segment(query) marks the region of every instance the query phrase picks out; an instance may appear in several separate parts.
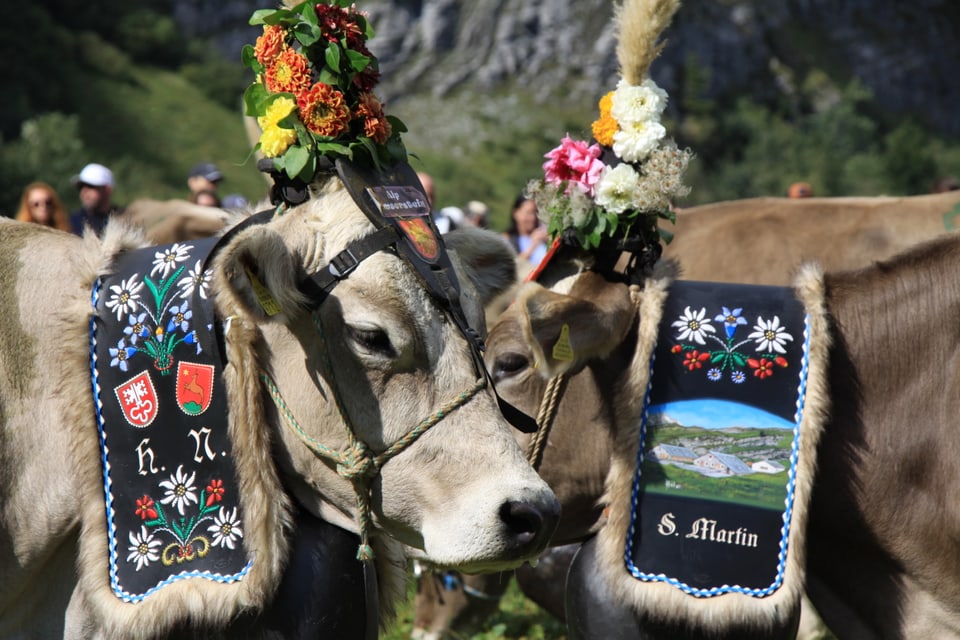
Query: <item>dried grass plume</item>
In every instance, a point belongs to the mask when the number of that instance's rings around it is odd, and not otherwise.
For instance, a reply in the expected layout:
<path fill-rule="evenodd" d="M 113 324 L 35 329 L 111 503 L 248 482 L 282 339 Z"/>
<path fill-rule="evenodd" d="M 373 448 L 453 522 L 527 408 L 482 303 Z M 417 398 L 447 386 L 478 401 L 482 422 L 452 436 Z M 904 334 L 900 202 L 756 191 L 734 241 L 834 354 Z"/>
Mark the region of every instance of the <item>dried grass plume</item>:
<path fill-rule="evenodd" d="M 645 78 L 653 61 L 658 56 L 665 45 L 665 41 L 658 42 L 659 37 L 669 25 L 680 4 L 679 0 L 626 0 L 615 8 L 614 20 L 616 27 L 618 43 L 616 51 L 622 79 L 632 85 L 639 85 Z"/>

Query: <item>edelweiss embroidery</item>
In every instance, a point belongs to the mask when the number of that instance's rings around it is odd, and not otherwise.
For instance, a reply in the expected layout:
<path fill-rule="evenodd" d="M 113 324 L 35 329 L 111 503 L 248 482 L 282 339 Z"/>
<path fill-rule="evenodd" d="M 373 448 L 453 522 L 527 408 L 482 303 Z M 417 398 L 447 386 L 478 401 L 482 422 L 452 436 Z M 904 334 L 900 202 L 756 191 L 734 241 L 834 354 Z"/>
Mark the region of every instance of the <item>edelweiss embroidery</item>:
<path fill-rule="evenodd" d="M 709 320 L 705 306 L 695 312 L 688 306 L 671 326 L 679 330 L 675 337 L 678 342 L 670 350 L 683 358 L 683 367 L 689 371 L 696 371 L 707 365 L 706 377 L 715 383 L 721 381 L 725 372 L 729 372 L 729 379 L 736 384 L 742 384 L 747 378 L 747 370 L 752 371 L 753 377 L 763 380 L 772 376 L 776 367 L 787 368 L 790 362 L 784 357 L 786 342 L 793 341 L 793 336 L 781 326 L 779 317 L 775 315 L 769 320 L 764 320 L 762 316 L 758 316 L 751 333 L 741 340 L 737 339 L 737 329 L 749 323 L 742 315 L 743 308 L 721 307 L 722 311 Z M 717 329 L 711 322 L 723 323 L 724 337 L 717 337 Z M 743 351 L 750 346 L 755 346 L 753 353 Z M 711 350 L 710 345 L 719 346 Z"/>
<path fill-rule="evenodd" d="M 189 300 L 197 289 L 200 298 L 205 299 L 209 281 L 209 272 L 203 272 L 200 260 L 186 276 L 181 278 L 185 265 L 179 264 L 188 260 L 193 246 L 178 243 L 155 253 L 151 274 L 144 276 L 138 273 L 110 287 L 111 295 L 105 304 L 107 308 L 115 312 L 119 322 L 126 313 L 128 324 L 116 346 L 109 349 L 110 366 L 127 372 L 129 360 L 138 353 L 144 353 L 152 359 L 154 367 L 163 375 L 168 375 L 174 362 L 172 355 L 175 348 L 182 343 L 196 346 L 196 353 L 201 352 L 196 334 L 190 327 L 193 312 L 190 308 Z M 141 292 L 144 286 L 150 291 L 152 305 L 145 300 Z M 175 284 L 179 291 L 174 295 L 170 295 Z"/>

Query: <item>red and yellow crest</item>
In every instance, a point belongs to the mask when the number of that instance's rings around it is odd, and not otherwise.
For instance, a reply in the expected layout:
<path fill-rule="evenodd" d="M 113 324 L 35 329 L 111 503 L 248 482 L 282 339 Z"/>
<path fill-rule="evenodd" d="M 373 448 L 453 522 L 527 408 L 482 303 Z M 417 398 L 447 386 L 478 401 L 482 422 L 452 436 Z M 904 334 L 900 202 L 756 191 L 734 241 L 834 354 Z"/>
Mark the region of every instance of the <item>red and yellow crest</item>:
<path fill-rule="evenodd" d="M 215 372 L 214 367 L 210 365 L 181 361 L 178 365 L 176 389 L 177 404 L 184 413 L 193 416 L 200 415 L 210 406 Z"/>

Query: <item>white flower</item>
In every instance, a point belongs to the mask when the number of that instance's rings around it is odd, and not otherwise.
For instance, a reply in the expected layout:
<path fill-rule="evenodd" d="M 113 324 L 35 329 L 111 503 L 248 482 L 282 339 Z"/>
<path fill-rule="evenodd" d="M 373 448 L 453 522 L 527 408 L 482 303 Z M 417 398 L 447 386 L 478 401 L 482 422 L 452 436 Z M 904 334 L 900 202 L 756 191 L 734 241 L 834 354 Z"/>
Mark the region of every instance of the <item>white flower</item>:
<path fill-rule="evenodd" d="M 705 319 L 706 315 L 706 309 L 702 307 L 699 312 L 693 313 L 688 305 L 677 321 L 674 321 L 671 326 L 681 329 L 677 336 L 677 340 L 684 340 L 689 339 L 701 345 L 705 345 L 705 333 L 715 333 L 715 328 L 711 325 L 709 320 Z"/>
<path fill-rule="evenodd" d="M 128 279 L 124 280 L 118 285 L 111 285 L 109 289 L 113 292 L 110 298 L 106 303 L 106 307 L 115 312 L 118 322 L 122 319 L 123 315 L 133 313 L 138 308 L 139 292 L 143 286 L 143 282 L 138 281 L 138 274 L 135 274 Z"/>
<path fill-rule="evenodd" d="M 757 344 L 756 351 L 761 352 L 776 352 L 782 354 L 787 353 L 783 346 L 786 341 L 793 341 L 793 336 L 786 332 L 784 328 L 780 326 L 779 316 L 775 316 L 769 321 L 764 321 L 762 317 L 758 317 L 757 323 L 754 327 L 754 331 L 748 335 L 748 338 L 754 339 Z"/>
<path fill-rule="evenodd" d="M 194 486 L 195 472 L 188 477 L 182 471 L 183 465 L 179 465 L 174 475 L 171 475 L 169 480 L 160 482 L 159 486 L 166 489 L 165 497 L 161 500 L 161 504 L 171 504 L 178 509 L 181 516 L 184 515 L 184 507 L 190 503 L 198 503 L 198 498 L 196 492 L 196 487 Z"/>
<path fill-rule="evenodd" d="M 630 85 L 621 81 L 612 96 L 610 113 L 622 129 L 624 126 L 640 122 L 657 121 L 667 105 L 668 94 L 649 78 L 638 85 Z"/>
<path fill-rule="evenodd" d="M 237 519 L 236 506 L 228 513 L 224 507 L 220 507 L 219 513 L 214 519 L 214 524 L 207 527 L 207 531 L 213 535 L 212 545 L 224 547 L 231 549 L 235 549 L 235 538 L 243 538 L 243 533 L 240 527 L 240 521 Z"/>
<path fill-rule="evenodd" d="M 660 122 L 649 120 L 625 124 L 621 123 L 620 128 L 613 136 L 613 149 L 615 154 L 624 161 L 633 163 L 642 161 L 656 148 L 659 142 L 666 134 L 666 129 Z"/>
<path fill-rule="evenodd" d="M 186 299 L 191 297 L 196 289 L 201 299 L 207 299 L 207 296 L 212 274 L 211 270 L 202 270 L 202 261 L 198 260 L 194 268 L 189 270 L 186 276 L 185 276 L 178 281 L 177 286 L 180 290 L 179 298 Z"/>
<path fill-rule="evenodd" d="M 145 526 L 141 525 L 140 533 L 136 536 L 132 530 L 129 534 L 130 545 L 128 548 L 129 553 L 127 557 L 128 562 L 136 561 L 136 571 L 140 571 L 142 567 L 159 560 L 159 555 L 156 550 L 161 546 L 161 541 L 154 538 L 147 530 Z"/>
<path fill-rule="evenodd" d="M 609 212 L 618 214 L 632 208 L 641 176 L 628 164 L 620 164 L 613 168 L 605 168 L 595 188 L 595 196 L 597 205 Z"/>
<path fill-rule="evenodd" d="M 183 245 L 179 243 L 175 243 L 162 251 L 155 252 L 155 259 L 153 263 L 153 268 L 150 273 L 151 276 L 159 273 L 161 279 L 166 279 L 179 263 L 189 258 L 189 251 L 194 247 L 191 245 Z"/>

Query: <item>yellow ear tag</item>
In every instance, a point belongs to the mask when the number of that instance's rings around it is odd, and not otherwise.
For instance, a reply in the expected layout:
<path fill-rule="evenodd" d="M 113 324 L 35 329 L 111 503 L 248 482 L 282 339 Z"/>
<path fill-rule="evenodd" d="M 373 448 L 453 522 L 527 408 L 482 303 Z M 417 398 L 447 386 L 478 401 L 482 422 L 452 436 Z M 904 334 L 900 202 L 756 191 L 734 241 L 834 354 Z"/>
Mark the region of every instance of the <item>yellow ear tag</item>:
<path fill-rule="evenodd" d="M 280 311 L 279 305 L 269 290 L 249 268 L 244 269 L 251 283 L 255 295 L 263 311 L 269 316 L 277 315 Z"/>
<path fill-rule="evenodd" d="M 570 330 L 568 324 L 564 324 L 561 329 L 560 335 L 552 350 L 552 357 L 556 360 L 569 362 L 573 360 L 574 356 L 569 337 Z"/>

